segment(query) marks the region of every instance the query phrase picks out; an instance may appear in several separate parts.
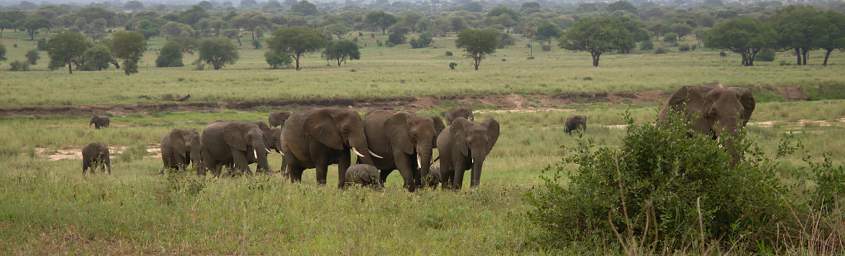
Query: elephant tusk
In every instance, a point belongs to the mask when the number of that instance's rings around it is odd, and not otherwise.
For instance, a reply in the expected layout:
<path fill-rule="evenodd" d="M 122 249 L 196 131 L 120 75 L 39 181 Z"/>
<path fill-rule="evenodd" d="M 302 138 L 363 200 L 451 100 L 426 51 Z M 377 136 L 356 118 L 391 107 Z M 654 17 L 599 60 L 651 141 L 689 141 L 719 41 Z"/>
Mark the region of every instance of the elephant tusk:
<path fill-rule="evenodd" d="M 255 159 L 258 159 L 257 153 L 255 151 L 251 152 L 253 153 Z"/>
<path fill-rule="evenodd" d="M 353 147 L 352 148 L 352 149 L 352 150 L 358 157 L 362 158 L 366 157 L 364 155 L 357 151 L 358 150 Z"/>
<path fill-rule="evenodd" d="M 421 167 L 421 162 L 420 157 L 417 153 L 417 163 L 418 169 L 421 169 L 422 165 Z"/>
<path fill-rule="evenodd" d="M 370 154 L 375 157 L 378 158 L 382 159 L 385 158 L 375 153 L 370 150 L 368 150 L 369 154 Z"/>

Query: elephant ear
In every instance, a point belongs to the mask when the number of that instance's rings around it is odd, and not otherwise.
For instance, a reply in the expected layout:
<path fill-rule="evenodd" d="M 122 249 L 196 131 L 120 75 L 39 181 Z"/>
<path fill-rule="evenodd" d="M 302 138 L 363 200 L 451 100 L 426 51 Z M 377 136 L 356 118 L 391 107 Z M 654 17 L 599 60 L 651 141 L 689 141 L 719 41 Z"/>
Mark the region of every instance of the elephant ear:
<path fill-rule="evenodd" d="M 749 121 L 754 110 L 756 106 L 756 102 L 750 89 L 744 88 L 735 88 L 738 97 L 740 102 L 743 106 L 744 110 L 741 114 L 742 123 L 743 127 Z"/>
<path fill-rule="evenodd" d="M 397 113 L 385 121 L 385 129 L 388 137 L 393 148 L 401 150 L 404 154 L 414 154 L 414 147 L 413 140 L 410 135 L 409 117 L 407 113 Z"/>
<path fill-rule="evenodd" d="M 226 143 L 231 147 L 237 150 L 242 151 L 246 151 L 248 144 L 247 139 L 245 135 L 247 131 L 243 125 L 236 123 L 232 123 L 225 126 L 223 130 L 223 138 Z"/>
<path fill-rule="evenodd" d="M 436 149 L 437 142 L 437 138 L 440 134 L 446 127 L 445 128 L 444 122 L 441 117 L 435 116 L 431 117 L 435 130 L 435 135 L 433 139 L 432 146 L 433 144 Z"/>
<path fill-rule="evenodd" d="M 454 145 L 453 146 L 464 156 L 469 156 L 469 151 L 467 143 L 467 139 L 468 131 L 472 124 L 467 120 L 461 117 L 459 117 L 452 122 L 449 128 L 450 130 L 451 140 Z"/>
<path fill-rule="evenodd" d="M 188 152 L 187 149 L 186 145 L 188 141 L 187 139 L 186 141 L 187 134 L 184 133 L 180 130 L 173 130 L 175 131 L 171 132 L 169 136 L 170 145 L 174 152 Z"/>
<path fill-rule="evenodd" d="M 669 110 L 678 111 L 682 113 L 703 113 L 707 105 L 706 94 L 713 89 L 709 87 L 693 86 L 684 86 L 674 93 L 671 96 L 661 114 L 661 118 L 665 118 Z"/>
<path fill-rule="evenodd" d="M 305 125 L 305 130 L 311 137 L 316 139 L 323 144 L 335 150 L 342 150 L 344 144 L 339 130 L 335 124 L 331 115 L 326 111 L 315 111 L 306 118 Z"/>
<path fill-rule="evenodd" d="M 486 128 L 488 138 L 490 143 L 488 151 L 489 152 L 496 143 L 500 133 L 500 125 L 495 119 L 491 118 L 486 119 L 483 124 Z"/>

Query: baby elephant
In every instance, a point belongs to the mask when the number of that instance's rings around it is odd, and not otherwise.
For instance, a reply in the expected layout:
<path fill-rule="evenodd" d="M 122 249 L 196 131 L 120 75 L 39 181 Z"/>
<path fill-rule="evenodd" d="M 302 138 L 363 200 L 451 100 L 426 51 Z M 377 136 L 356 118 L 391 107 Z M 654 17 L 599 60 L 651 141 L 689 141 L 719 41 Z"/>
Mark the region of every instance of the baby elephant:
<path fill-rule="evenodd" d="M 89 122 L 89 126 L 94 125 L 96 129 L 105 128 L 109 127 L 110 119 L 108 116 L 101 116 L 95 115 L 93 116 L 92 116 Z"/>
<path fill-rule="evenodd" d="M 365 164 L 356 164 L 349 167 L 346 172 L 345 181 L 347 186 L 356 184 L 365 187 L 369 187 L 377 189 L 383 188 L 383 184 L 380 178 L 380 173 L 378 169 L 371 165 Z"/>
<path fill-rule="evenodd" d="M 426 176 L 422 177 L 422 182 L 423 186 L 430 187 L 434 189 L 436 189 L 438 185 L 441 181 L 442 177 L 439 165 L 432 165 L 429 172 Z"/>
<path fill-rule="evenodd" d="M 577 130 L 581 130 L 582 132 L 586 131 L 586 127 L 587 119 L 585 116 L 580 115 L 576 115 L 570 117 L 566 119 L 565 124 L 565 133 L 571 135 L 572 131 Z"/>
<path fill-rule="evenodd" d="M 109 150 L 107 145 L 100 143 L 91 143 L 87 145 L 82 149 L 83 166 L 82 167 L 84 176 L 87 172 L 90 167 L 92 174 L 98 168 L 105 170 L 109 175 L 111 172 Z"/>

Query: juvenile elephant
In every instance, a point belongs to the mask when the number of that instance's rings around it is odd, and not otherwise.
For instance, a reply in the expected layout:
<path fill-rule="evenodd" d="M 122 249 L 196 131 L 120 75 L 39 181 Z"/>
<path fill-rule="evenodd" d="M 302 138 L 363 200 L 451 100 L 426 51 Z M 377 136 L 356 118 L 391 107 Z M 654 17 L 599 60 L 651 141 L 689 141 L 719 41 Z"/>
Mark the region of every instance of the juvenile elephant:
<path fill-rule="evenodd" d="M 83 176 L 88 172 L 89 168 L 93 174 L 97 168 L 104 170 L 109 174 L 111 173 L 110 158 L 109 150 L 107 145 L 100 143 L 90 143 L 82 149 L 82 166 Z"/>
<path fill-rule="evenodd" d="M 269 124 L 272 127 L 279 127 L 283 126 L 286 120 L 290 117 L 290 113 L 288 112 L 273 112 L 271 113 L 270 113 L 268 118 Z"/>
<path fill-rule="evenodd" d="M 325 184 L 329 164 L 338 164 L 338 187 L 344 187 L 345 172 L 351 163 L 351 152 L 355 153 L 364 163 L 373 165 L 373 157 L 381 157 L 371 151 L 366 139 L 364 129 L 364 123 L 359 114 L 349 109 L 325 108 L 320 108 L 293 114 L 286 122 L 282 134 L 285 168 L 292 183 L 301 181 L 302 172 L 308 168 L 316 168 L 316 182 L 321 185 Z"/>
<path fill-rule="evenodd" d="M 432 165 L 430 168 L 430 172 L 426 175 L 422 177 L 423 185 L 423 186 L 430 187 L 434 189 L 436 189 L 438 185 L 441 181 L 442 180 L 442 176 L 439 165 Z"/>
<path fill-rule="evenodd" d="M 471 187 L 476 187 L 480 184 L 480 180 L 483 164 L 487 156 L 495 144 L 499 136 L 500 130 L 499 123 L 494 119 L 490 118 L 481 123 L 474 123 L 461 117 L 456 119 L 438 136 L 437 144 L 440 154 L 440 160 L 441 182 L 445 188 L 451 188 L 460 190 L 462 186 L 463 176 L 465 170 L 472 169 L 471 176 Z"/>
<path fill-rule="evenodd" d="M 205 169 L 210 169 L 215 176 L 220 176 L 221 166 L 231 166 L 242 173 L 250 173 L 249 163 L 254 161 L 257 162 L 257 172 L 269 172 L 269 167 L 267 159 L 268 147 L 264 139 L 264 134 L 256 123 L 240 122 L 215 122 L 208 125 L 203 131 L 201 136 L 202 150 L 202 160 L 204 168 L 198 169 L 198 174 L 205 175 Z"/>
<path fill-rule="evenodd" d="M 439 118 L 435 119 L 404 112 L 396 112 L 384 110 L 378 110 L 367 113 L 364 120 L 366 137 L 371 150 L 384 158 L 373 159 L 375 167 L 381 170 L 380 180 L 384 183 L 387 177 L 394 169 L 398 169 L 404 180 L 404 187 L 413 193 L 421 183 L 421 177 L 428 173 L 432 158 L 432 151 L 436 144 L 436 138 L 439 132 L 445 128 Z"/>
<path fill-rule="evenodd" d="M 350 167 L 346 170 L 345 179 L 346 185 L 359 185 L 365 187 L 371 187 L 376 189 L 383 188 L 383 183 L 380 179 L 379 174 L 379 170 L 375 167 L 371 165 L 363 164 L 355 164 Z"/>
<path fill-rule="evenodd" d="M 200 168 L 201 156 L 201 146 L 200 135 L 196 130 L 178 129 L 174 129 L 162 138 L 160 146 L 164 170 L 165 169 L 185 170 L 189 164 L 193 163 L 194 167 L 198 169 Z"/>
<path fill-rule="evenodd" d="M 447 124 L 451 124 L 454 120 L 460 117 L 464 118 L 470 121 L 474 121 L 473 111 L 469 108 L 463 107 L 459 107 L 450 110 L 446 112 L 443 112 L 443 116 L 446 118 Z"/>
<path fill-rule="evenodd" d="M 580 115 L 573 115 L 575 116 L 568 117 L 565 122 L 565 126 L 564 130 L 567 134 L 571 135 L 572 131 L 578 130 L 585 131 L 586 131 L 587 125 L 587 117 Z"/>
<path fill-rule="evenodd" d="M 95 129 L 105 128 L 109 127 L 110 122 L 110 118 L 107 116 L 103 116 L 93 115 L 90 120 L 89 123 L 89 127 L 94 124 Z"/>
<path fill-rule="evenodd" d="M 676 111 L 683 114 L 685 118 L 691 122 L 692 128 L 699 132 L 710 135 L 717 139 L 724 132 L 735 134 L 739 128 L 744 127 L 751 117 L 756 105 L 754 97 L 749 89 L 732 87 L 725 87 L 721 85 L 714 86 L 684 86 L 671 95 L 669 99 L 660 112 L 659 123 L 664 123 L 669 116 L 670 111 Z"/>

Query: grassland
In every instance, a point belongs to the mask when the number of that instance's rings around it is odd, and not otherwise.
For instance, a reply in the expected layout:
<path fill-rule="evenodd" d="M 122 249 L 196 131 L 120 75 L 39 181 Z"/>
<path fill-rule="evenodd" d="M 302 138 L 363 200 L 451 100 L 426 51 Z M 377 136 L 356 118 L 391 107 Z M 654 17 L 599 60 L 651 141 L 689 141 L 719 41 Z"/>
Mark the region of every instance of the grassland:
<path fill-rule="evenodd" d="M 481 189 L 458 192 L 427 191 L 411 194 L 402 191 L 399 175 L 390 176 L 385 192 L 355 189 L 345 191 L 315 186 L 313 170 L 307 170 L 303 184 L 288 184 L 278 175 L 220 179 L 190 175 L 159 176 L 160 161 L 136 150 L 114 157 L 113 174 L 82 177 L 79 160 L 48 161 L 37 149 L 78 148 L 94 140 L 138 149 L 156 143 L 170 128 L 181 127 L 200 129 L 212 120 L 265 120 L 267 110 L 249 111 L 126 113 L 113 116 L 111 129 L 90 129 L 85 116 L 13 116 L 0 119 L 0 254 L 245 254 L 442 255 L 561 254 L 537 247 L 532 238 L 537 232 L 526 217 L 525 193 L 538 184 L 544 168 L 559 161 L 577 141 L 562 133 L 562 119 L 575 113 L 589 116 L 587 137 L 602 145 L 618 145 L 625 133 L 623 117 L 626 112 L 639 122 L 653 122 L 659 101 L 632 104 L 587 102 L 555 107 L 566 111 L 526 112 L 498 112 L 482 109 L 477 118 L 495 117 L 502 123 L 502 134 L 485 167 Z M 326 66 L 316 53 L 308 57 L 304 71 L 266 69 L 261 51 L 242 49 L 239 63 L 218 71 L 195 71 L 190 67 L 170 69 L 151 68 L 155 54 L 147 53 L 140 74 L 127 77 L 117 71 L 64 73 L 44 69 L 45 58 L 30 72 L 0 72 L 0 107 L 159 103 L 158 95 L 190 93 L 195 102 L 271 100 L 314 98 L 373 98 L 502 94 L 556 94 L 566 92 L 667 90 L 682 85 L 716 81 L 741 85 L 799 86 L 825 100 L 789 102 L 767 96 L 755 112 L 748 132 L 765 152 L 774 153 L 783 134 L 792 133 L 806 145 L 805 152 L 785 160 L 790 165 L 802 165 L 801 155 L 845 155 L 845 127 L 845 102 L 829 91 L 811 91 L 821 85 L 845 84 L 842 66 L 781 66 L 773 62 L 750 68 L 738 67 L 734 56 L 722 62 L 715 51 L 699 51 L 690 53 L 615 55 L 604 57 L 601 69 L 590 68 L 588 56 L 559 50 L 548 52 L 535 51 L 535 60 L 529 60 L 522 42 L 487 59 L 478 72 L 471 71 L 467 59 L 445 57 L 447 49 L 459 54 L 449 38 L 437 40 L 437 49 L 378 48 L 370 41 L 361 59 L 340 68 Z M 10 60 L 20 59 L 32 42 L 5 38 Z M 434 115 L 454 101 L 443 101 L 441 105 L 419 110 L 425 115 Z M 271 165 L 277 172 L 281 157 L 272 156 Z M 457 71 L 448 71 L 448 62 L 461 63 Z M 573 248 L 563 253 L 579 254 L 585 248 Z M 330 170 L 329 185 L 335 182 L 336 172 Z M 845 61 L 835 53 L 833 63 Z M 143 94 L 154 99 L 138 99 Z"/>

